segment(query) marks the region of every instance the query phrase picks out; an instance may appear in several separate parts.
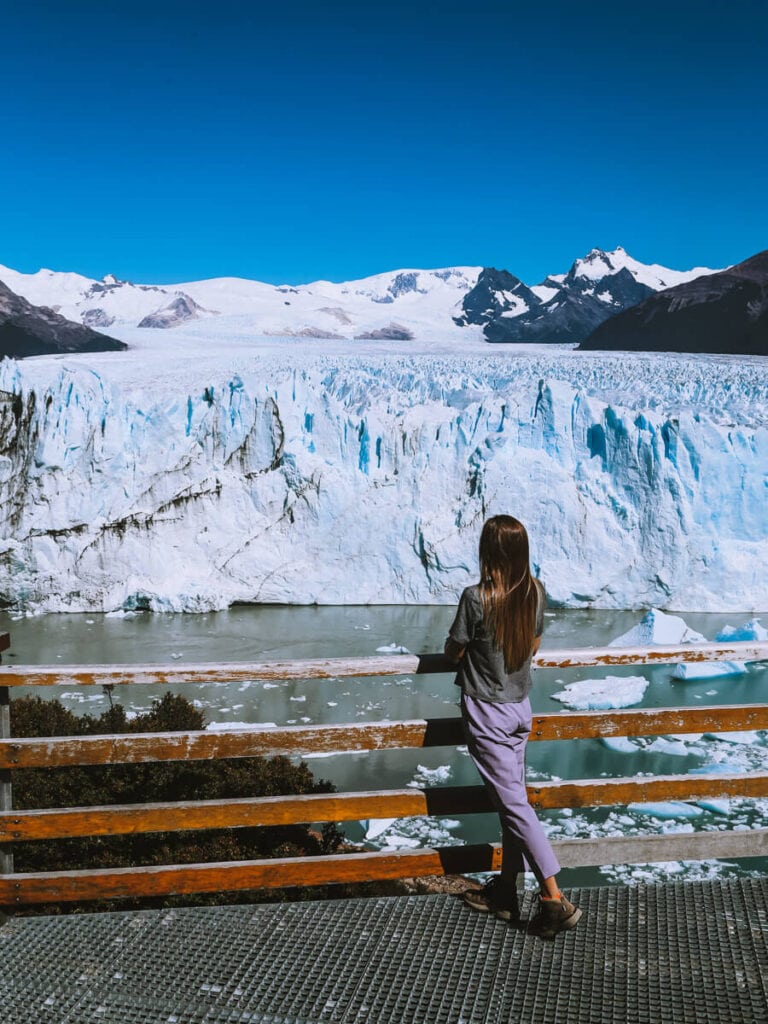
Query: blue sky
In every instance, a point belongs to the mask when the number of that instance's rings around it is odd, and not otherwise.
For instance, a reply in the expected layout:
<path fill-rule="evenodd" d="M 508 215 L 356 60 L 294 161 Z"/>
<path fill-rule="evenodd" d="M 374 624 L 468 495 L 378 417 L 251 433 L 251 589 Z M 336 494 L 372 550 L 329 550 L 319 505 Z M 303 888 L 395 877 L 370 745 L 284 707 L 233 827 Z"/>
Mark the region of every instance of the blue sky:
<path fill-rule="evenodd" d="M 0 262 L 26 272 L 45 267 L 161 283 L 232 274 L 275 283 L 349 279 L 401 267 L 488 265 L 507 268 L 531 285 L 594 247 L 624 246 L 635 258 L 683 269 L 694 265 L 725 266 L 768 247 L 768 5 L 765 0 L 572 3 L 555 0 L 539 8 L 510 2 L 391 2 L 261 3 L 69 1 L 3 5 Z"/>

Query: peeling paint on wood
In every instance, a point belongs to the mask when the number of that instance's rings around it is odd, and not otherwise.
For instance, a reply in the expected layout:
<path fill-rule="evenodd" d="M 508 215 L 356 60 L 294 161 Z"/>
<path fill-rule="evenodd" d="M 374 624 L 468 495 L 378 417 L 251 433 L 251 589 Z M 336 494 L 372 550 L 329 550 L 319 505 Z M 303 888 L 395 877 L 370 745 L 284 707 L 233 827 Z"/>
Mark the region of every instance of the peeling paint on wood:
<path fill-rule="evenodd" d="M 457 667 L 441 654 L 393 655 L 377 657 L 300 660 L 246 663 L 172 664 L 68 666 L 0 666 L 0 686 L 40 686 L 225 683 L 261 680 L 300 680 L 409 674 L 450 673 Z M 768 660 L 768 642 L 741 641 L 732 643 L 626 648 L 604 647 L 540 651 L 533 659 L 536 666 L 560 668 L 644 664 L 668 664 L 725 660 L 754 661 Z"/>
<path fill-rule="evenodd" d="M 0 741 L 0 769 L 92 764 L 108 764 L 235 757 L 355 752 L 363 750 L 455 746 L 465 742 L 459 718 L 408 721 L 232 730 L 127 734 L 49 738 L 14 738 Z M 661 709 L 656 708 L 598 712 L 564 712 L 534 716 L 531 737 L 533 741 L 595 738 L 603 736 L 643 736 L 691 732 L 768 729 L 768 704 Z"/>

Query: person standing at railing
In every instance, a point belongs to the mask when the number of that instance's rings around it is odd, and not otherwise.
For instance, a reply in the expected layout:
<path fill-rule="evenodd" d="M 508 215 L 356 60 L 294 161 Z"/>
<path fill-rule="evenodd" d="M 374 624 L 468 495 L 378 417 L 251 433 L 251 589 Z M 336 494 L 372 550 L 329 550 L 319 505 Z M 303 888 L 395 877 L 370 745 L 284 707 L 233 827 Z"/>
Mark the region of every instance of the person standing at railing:
<path fill-rule="evenodd" d="M 520 921 L 517 878 L 527 863 L 540 884 L 539 907 L 528 929 L 546 939 L 575 926 L 583 913 L 562 895 L 557 884 L 558 862 L 542 826 L 528 801 L 525 780 L 525 750 L 532 722 L 529 698 L 532 656 L 538 649 L 543 628 L 545 596 L 543 585 L 530 573 L 528 537 L 524 525 L 512 516 L 498 515 L 485 522 L 479 543 L 480 582 L 464 590 L 445 647 L 446 656 L 458 665 L 456 682 L 461 688 L 461 710 L 468 749 L 500 818 L 502 833 L 502 870 L 484 888 L 465 891 L 463 899 L 472 908 L 515 923 Z"/>

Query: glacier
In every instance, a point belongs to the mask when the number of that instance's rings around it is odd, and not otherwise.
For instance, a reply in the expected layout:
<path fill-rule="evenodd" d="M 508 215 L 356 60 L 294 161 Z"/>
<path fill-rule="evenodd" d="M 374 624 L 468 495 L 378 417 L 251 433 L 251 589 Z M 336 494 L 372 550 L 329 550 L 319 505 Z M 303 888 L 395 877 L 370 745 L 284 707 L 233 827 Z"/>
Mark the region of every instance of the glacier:
<path fill-rule="evenodd" d="M 483 518 L 504 511 L 529 525 L 533 564 L 555 606 L 764 612 L 768 607 L 768 364 L 762 359 L 583 353 L 549 347 L 505 346 L 503 353 L 477 355 L 480 340 L 416 349 L 403 343 L 301 343 L 296 339 L 254 339 L 247 331 L 217 338 L 200 322 L 186 331 L 123 329 L 131 351 L 0 363 L 0 602 L 19 613 L 103 610 L 208 611 L 240 602 L 309 603 L 452 603 L 477 574 L 476 547 Z"/>

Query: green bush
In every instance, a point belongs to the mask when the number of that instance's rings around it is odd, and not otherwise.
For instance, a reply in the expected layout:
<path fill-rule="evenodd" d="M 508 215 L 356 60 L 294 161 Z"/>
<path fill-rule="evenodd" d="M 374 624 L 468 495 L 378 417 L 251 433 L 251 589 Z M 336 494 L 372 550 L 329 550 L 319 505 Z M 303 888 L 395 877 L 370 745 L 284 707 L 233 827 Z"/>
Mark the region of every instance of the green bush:
<path fill-rule="evenodd" d="M 279 756 L 230 759 L 13 770 L 12 777 L 14 809 L 93 806 L 333 792 L 330 782 L 315 780 L 307 765 Z M 328 823 L 319 833 L 306 825 L 200 830 L 12 843 L 15 870 L 21 872 L 239 860 L 329 854 L 339 849 L 344 837 L 336 826 Z M 128 719 L 123 706 L 115 704 L 98 717 L 72 714 L 57 701 L 28 698 L 14 700 L 11 711 L 13 736 L 50 736 L 203 730 L 204 716 L 184 697 L 168 693 L 145 714 Z M 140 905 L 221 902 L 221 895 L 146 901 Z"/>

